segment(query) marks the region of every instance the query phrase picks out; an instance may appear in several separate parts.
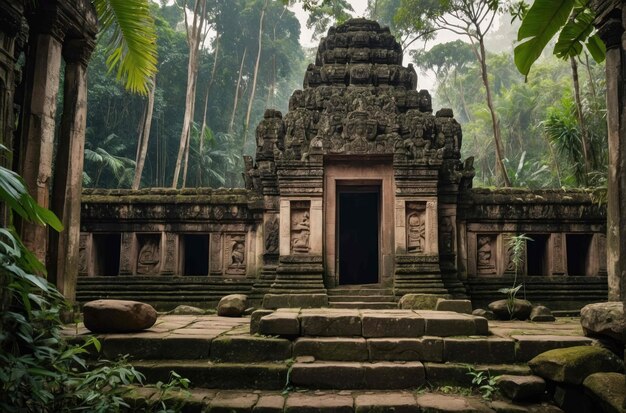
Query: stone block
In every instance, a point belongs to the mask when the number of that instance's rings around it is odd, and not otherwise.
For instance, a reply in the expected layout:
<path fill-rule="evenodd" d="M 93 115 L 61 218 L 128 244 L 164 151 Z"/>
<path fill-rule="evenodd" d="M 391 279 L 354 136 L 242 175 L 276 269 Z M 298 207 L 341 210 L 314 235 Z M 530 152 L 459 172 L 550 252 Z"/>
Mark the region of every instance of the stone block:
<path fill-rule="evenodd" d="M 442 337 L 475 335 L 477 333 L 476 324 L 473 318 L 465 315 L 452 312 L 434 311 L 415 311 L 418 315 L 425 319 L 426 323 L 425 330 L 425 335 Z"/>
<path fill-rule="evenodd" d="M 261 337 L 244 335 L 242 336 L 221 336 L 212 341 L 210 354 L 210 358 L 224 362 L 236 362 L 240 363 L 266 361 L 276 361 L 290 359 L 292 356 L 292 345 L 291 341 L 279 338 Z"/>
<path fill-rule="evenodd" d="M 285 307 L 314 308 L 328 307 L 328 294 L 265 294 L 263 300 L 262 307 L 268 309 L 275 309 Z"/>
<path fill-rule="evenodd" d="M 300 315 L 301 335 L 306 336 L 361 336 L 362 330 L 361 318 L 358 311 L 350 310 L 308 310 L 303 310 Z"/>
<path fill-rule="evenodd" d="M 590 375 L 583 381 L 583 385 L 587 394 L 591 397 L 595 404 L 600 406 L 603 412 L 608 413 L 623 413 L 623 404 L 626 400 L 626 393 L 625 378 L 624 374 L 613 372 L 615 373 L 595 373 Z"/>
<path fill-rule="evenodd" d="M 312 356 L 317 360 L 342 361 L 368 361 L 368 352 L 366 340 L 362 338 L 326 337 L 300 337 L 294 342 L 293 357 L 306 356 Z"/>
<path fill-rule="evenodd" d="M 86 328 L 95 333 L 129 333 L 136 332 L 147 329 L 153 326 L 157 319 L 157 313 L 155 309 L 148 304 L 136 301 L 120 300 L 111 300 L 107 299 L 88 302 L 83 306 L 83 312 L 84 324 Z"/>
<path fill-rule="evenodd" d="M 260 318 L 258 334 L 269 335 L 287 336 L 285 337 L 298 336 L 300 333 L 300 321 L 298 317 L 298 312 L 278 311 Z"/>
<path fill-rule="evenodd" d="M 534 357 L 540 354 L 550 350 L 575 346 L 587 345 L 591 345 L 593 341 L 587 338 L 578 336 L 535 335 L 514 335 L 510 337 L 517 341 L 516 350 L 516 362 L 526 362 L 530 360 Z"/>
<path fill-rule="evenodd" d="M 546 384 L 543 378 L 536 376 L 501 375 L 498 380 L 498 386 L 502 394 L 513 401 L 519 401 L 528 402 L 538 400 L 540 400 L 544 395 Z"/>
<path fill-rule="evenodd" d="M 424 394 L 416 397 L 420 412 L 427 413 L 434 413 L 457 412 L 467 413 L 482 412 L 494 412 L 491 409 L 477 400 L 465 397 L 439 394 Z"/>
<path fill-rule="evenodd" d="M 406 294 L 402 296 L 398 303 L 398 307 L 402 309 L 423 310 L 435 310 L 436 305 L 437 301 L 441 298 L 451 298 L 447 295 L 425 294 Z"/>
<path fill-rule="evenodd" d="M 261 318 L 265 316 L 273 313 L 273 310 L 256 310 L 251 314 L 250 319 L 250 334 L 257 334 L 259 331 L 260 322 Z"/>
<path fill-rule="evenodd" d="M 364 363 L 364 388 L 369 389 L 397 389 L 416 388 L 425 384 L 425 370 L 422 362 L 407 362 L 403 363 L 383 362 L 375 363 Z"/>
<path fill-rule="evenodd" d="M 444 349 L 443 360 L 451 362 L 480 363 L 509 363 L 514 361 L 515 357 L 515 342 L 509 339 L 493 337 L 487 338 L 467 338 L 444 338 Z"/>
<path fill-rule="evenodd" d="M 528 300 L 514 299 L 511 307 L 509 310 L 509 300 L 503 299 L 492 302 L 488 306 L 489 310 L 491 310 L 499 320 L 510 320 L 514 319 L 521 320 L 527 320 L 532 310 L 532 305 Z"/>
<path fill-rule="evenodd" d="M 577 385 L 581 384 L 586 377 L 594 373 L 607 372 L 619 372 L 623 371 L 623 362 L 610 351 L 600 347 L 592 346 L 577 346 L 575 347 L 551 350 L 541 354 L 532 359 L 528 363 L 534 374 L 559 383 L 565 383 Z"/>
<path fill-rule="evenodd" d="M 364 370 L 361 363 L 349 362 L 325 362 L 305 363 L 295 362 L 291 368 L 290 381 L 293 386 L 317 389 L 348 389 L 363 388 L 364 384 Z"/>
<path fill-rule="evenodd" d="M 418 413 L 419 411 L 415 398 L 412 394 L 403 392 L 387 392 L 383 393 L 356 395 L 354 404 L 356 413 L 367 413 L 371 412 L 390 413 Z"/>
<path fill-rule="evenodd" d="M 438 386 L 449 385 L 470 387 L 472 378 L 468 373 L 467 363 L 441 363 L 425 362 L 426 378 L 430 384 Z M 489 365 L 475 365 L 474 368 L 477 371 L 486 371 L 492 376 L 507 374 L 516 375 L 528 375 L 532 374 L 529 367 L 525 365 L 505 365 L 491 364 Z"/>
<path fill-rule="evenodd" d="M 439 362 L 443 360 L 443 339 L 436 337 L 424 337 L 420 338 L 372 338 L 367 340 L 369 355 L 371 361 L 432 361 Z"/>
<path fill-rule="evenodd" d="M 608 302 L 604 303 L 596 303 L 587 305 L 581 309 L 581 324 L 585 335 L 592 337 L 607 337 L 623 344 L 625 339 L 624 332 L 626 329 L 626 321 L 624 315 L 624 305 L 620 302 Z"/>
<path fill-rule="evenodd" d="M 219 392 L 215 398 L 210 402 L 208 410 L 209 413 L 223 413 L 246 412 L 251 412 L 259 397 L 257 394 L 247 392 L 225 391 L 223 392 Z"/>
<path fill-rule="evenodd" d="M 530 321 L 535 322 L 552 322 L 556 320 L 552 313 L 550 309 L 544 306 L 535 306 L 532 310 L 530 316 Z"/>
<path fill-rule="evenodd" d="M 488 321 L 485 317 L 472 315 L 473 316 L 471 316 L 474 321 L 476 329 L 476 331 L 475 335 L 488 335 L 489 333 L 489 326 Z"/>
<path fill-rule="evenodd" d="M 492 311 L 478 308 L 472 311 L 472 315 L 483 317 L 488 320 L 495 320 L 495 315 Z"/>
<path fill-rule="evenodd" d="M 439 298 L 436 303 L 435 310 L 440 311 L 451 311 L 459 313 L 470 314 L 472 313 L 472 305 L 470 300 L 456 299 L 447 299 Z"/>
<path fill-rule="evenodd" d="M 362 333 L 363 337 L 419 337 L 424 334 L 425 326 L 425 322 L 423 318 L 410 311 L 394 313 L 388 312 L 367 312 L 363 311 L 361 319 L 362 323 Z"/>
<path fill-rule="evenodd" d="M 285 398 L 279 394 L 261 394 L 257 402 L 252 411 L 254 413 L 282 413 L 284 409 L 285 402 Z"/>
<path fill-rule="evenodd" d="M 291 393 L 288 397 L 285 404 L 285 413 L 352 413 L 354 400 L 351 395 L 325 394 L 320 395 L 296 393 Z"/>
<path fill-rule="evenodd" d="M 524 406 L 517 405 L 509 402 L 499 400 L 497 401 L 493 401 L 490 405 L 491 409 L 492 409 L 497 413 L 529 413 L 529 410 Z"/>

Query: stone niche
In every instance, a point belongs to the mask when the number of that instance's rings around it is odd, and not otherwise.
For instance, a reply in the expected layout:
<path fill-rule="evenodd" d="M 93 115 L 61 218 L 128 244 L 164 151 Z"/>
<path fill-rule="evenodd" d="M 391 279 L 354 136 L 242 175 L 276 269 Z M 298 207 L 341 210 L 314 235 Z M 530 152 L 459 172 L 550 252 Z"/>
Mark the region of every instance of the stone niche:
<path fill-rule="evenodd" d="M 308 254 L 310 251 L 310 236 L 311 232 L 310 223 L 310 201 L 292 201 L 290 208 L 290 252 L 293 254 Z"/>
<path fill-rule="evenodd" d="M 405 210 L 406 216 L 406 245 L 407 253 L 411 254 L 418 253 L 426 253 L 426 202 L 407 202 Z"/>
<path fill-rule="evenodd" d="M 497 274 L 496 266 L 497 250 L 497 235 L 493 234 L 476 234 L 476 274 L 484 276 L 496 276 Z"/>
<path fill-rule="evenodd" d="M 161 233 L 157 234 L 136 234 L 136 241 L 137 245 L 136 266 L 135 273 L 139 275 L 155 275 L 160 273 L 161 265 L 161 253 L 162 249 L 161 242 Z"/>
<path fill-rule="evenodd" d="M 224 259 L 227 265 L 226 268 L 225 273 L 231 275 L 239 275 L 241 276 L 246 274 L 246 240 L 245 234 L 225 234 L 224 239 Z"/>

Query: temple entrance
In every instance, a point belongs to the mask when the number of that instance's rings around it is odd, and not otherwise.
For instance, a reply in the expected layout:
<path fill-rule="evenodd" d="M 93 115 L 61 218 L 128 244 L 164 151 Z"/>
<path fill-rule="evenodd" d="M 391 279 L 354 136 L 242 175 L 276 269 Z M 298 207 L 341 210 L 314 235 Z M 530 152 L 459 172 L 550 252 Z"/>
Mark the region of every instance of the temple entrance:
<path fill-rule="evenodd" d="M 371 284 L 379 282 L 379 214 L 380 192 L 379 187 L 367 186 L 354 186 L 352 187 L 340 187 L 337 191 L 337 217 L 338 229 L 337 233 L 339 281 L 339 285 L 362 284 Z"/>

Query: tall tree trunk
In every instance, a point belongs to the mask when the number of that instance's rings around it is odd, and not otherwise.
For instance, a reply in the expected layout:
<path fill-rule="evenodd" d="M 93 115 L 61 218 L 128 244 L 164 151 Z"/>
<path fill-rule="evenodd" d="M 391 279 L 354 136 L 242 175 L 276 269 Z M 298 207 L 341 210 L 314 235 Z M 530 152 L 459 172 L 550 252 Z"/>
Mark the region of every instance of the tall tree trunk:
<path fill-rule="evenodd" d="M 220 44 L 220 35 L 221 34 L 217 33 L 216 38 L 216 44 L 214 52 L 214 59 L 213 66 L 208 84 L 206 89 L 204 102 L 203 117 L 202 125 L 200 130 L 199 149 L 199 154 L 201 160 L 203 155 L 204 137 L 204 131 L 207 125 L 207 117 L 208 101 L 211 87 L 214 81 L 216 69 L 218 61 L 218 57 Z M 197 186 L 202 186 L 202 169 L 201 162 L 199 162 L 198 167 L 197 182 L 198 180 Z"/>
<path fill-rule="evenodd" d="M 242 78 L 244 64 L 247 51 L 247 48 L 245 48 L 243 53 L 239 70 L 238 80 L 236 86 L 236 91 L 234 99 L 233 108 L 229 125 L 228 134 L 232 134 L 234 127 L 234 122 L 238 105 L 238 101 L 240 92 L 240 86 Z"/>
<path fill-rule="evenodd" d="M 183 168 L 182 183 L 181 187 L 186 188 L 187 177 L 188 171 L 188 166 L 189 154 L 191 145 L 191 141 L 190 136 L 188 137 L 186 148 L 185 146 L 184 159 Z M 191 136 L 191 129 L 189 133 Z"/>
<path fill-rule="evenodd" d="M 593 77 L 589 60 L 589 55 L 585 52 L 584 51 L 585 61 L 585 65 L 587 72 L 588 77 L 589 79 L 589 83 L 592 94 L 594 105 L 597 99 L 597 93 Z"/>
<path fill-rule="evenodd" d="M 580 88 L 577 63 L 575 57 L 570 57 L 570 61 L 572 70 L 572 77 L 573 81 L 575 102 L 578 122 L 581 133 L 581 139 L 584 163 L 585 173 L 583 184 L 587 186 L 588 180 L 588 175 L 591 171 L 591 164 L 589 154 L 590 154 L 590 150 L 588 142 L 588 136 L 586 127 L 584 121 L 582 104 L 580 96 Z"/>
<path fill-rule="evenodd" d="M 497 114 L 494 107 L 491 91 L 488 79 L 488 72 L 486 62 L 486 53 L 484 45 L 484 40 L 481 35 L 479 38 L 479 45 L 480 51 L 479 60 L 481 71 L 481 75 L 486 93 L 487 105 L 491 115 L 494 137 L 496 160 L 496 170 L 499 171 L 505 187 L 510 187 L 511 185 L 510 180 L 503 161 L 504 157 L 504 149 L 501 137 L 500 124 Z"/>
<path fill-rule="evenodd" d="M 171 188 L 177 188 L 180 174 L 181 167 L 186 147 L 189 143 L 190 129 L 193 118 L 194 107 L 197 82 L 198 62 L 198 58 L 205 20 L 206 8 L 206 0 L 195 0 L 193 18 L 191 26 L 189 26 L 186 10 L 184 14 L 187 33 L 187 42 L 189 46 L 189 54 L 187 84 L 185 103 L 185 109 L 179 147 Z"/>
<path fill-rule="evenodd" d="M 131 188 L 135 190 L 139 189 L 142 174 L 146 158 L 151 128 L 152 119 L 156 86 L 156 77 L 153 77 L 152 82 L 152 86 L 149 92 L 147 106 L 145 114 L 143 129 L 141 133 L 140 146 L 136 161 L 135 172 Z"/>
<path fill-rule="evenodd" d="M 258 43 L 258 48 L 255 66 L 254 70 L 253 77 L 252 87 L 245 120 L 244 129 L 243 143 L 242 148 L 242 153 L 244 151 L 247 139 L 247 136 L 252 109 L 254 100 L 260 62 L 262 49 L 263 27 L 264 18 L 266 9 L 268 4 L 268 0 L 266 0 L 260 14 L 259 22 Z"/>

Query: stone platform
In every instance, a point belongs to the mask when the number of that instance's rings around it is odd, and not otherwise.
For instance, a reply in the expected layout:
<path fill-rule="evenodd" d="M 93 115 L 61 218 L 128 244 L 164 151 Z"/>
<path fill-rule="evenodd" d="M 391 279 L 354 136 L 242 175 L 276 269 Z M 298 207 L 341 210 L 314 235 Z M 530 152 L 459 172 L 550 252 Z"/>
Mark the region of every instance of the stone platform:
<path fill-rule="evenodd" d="M 399 310 L 281 309 L 273 312 L 266 310 L 255 312 L 252 318 L 229 318 L 214 316 L 162 316 L 152 328 L 141 333 L 100 335 L 103 357 L 111 359 L 127 353 L 133 365 L 145 375 L 149 383 L 167 380 L 171 369 L 191 380 L 192 386 L 198 388 L 267 390 L 279 390 L 289 387 L 309 389 L 348 390 L 392 390 L 415 389 L 427 384 L 431 386 L 469 386 L 472 377 L 467 375 L 469 363 L 476 370 L 488 370 L 493 374 L 529 375 L 526 362 L 539 353 L 556 348 L 591 344 L 593 340 L 583 337 L 578 320 L 562 318 L 552 323 L 506 322 L 487 322 L 484 318 L 447 312 Z M 80 325 L 67 328 L 65 333 L 75 340 L 90 332 Z"/>

